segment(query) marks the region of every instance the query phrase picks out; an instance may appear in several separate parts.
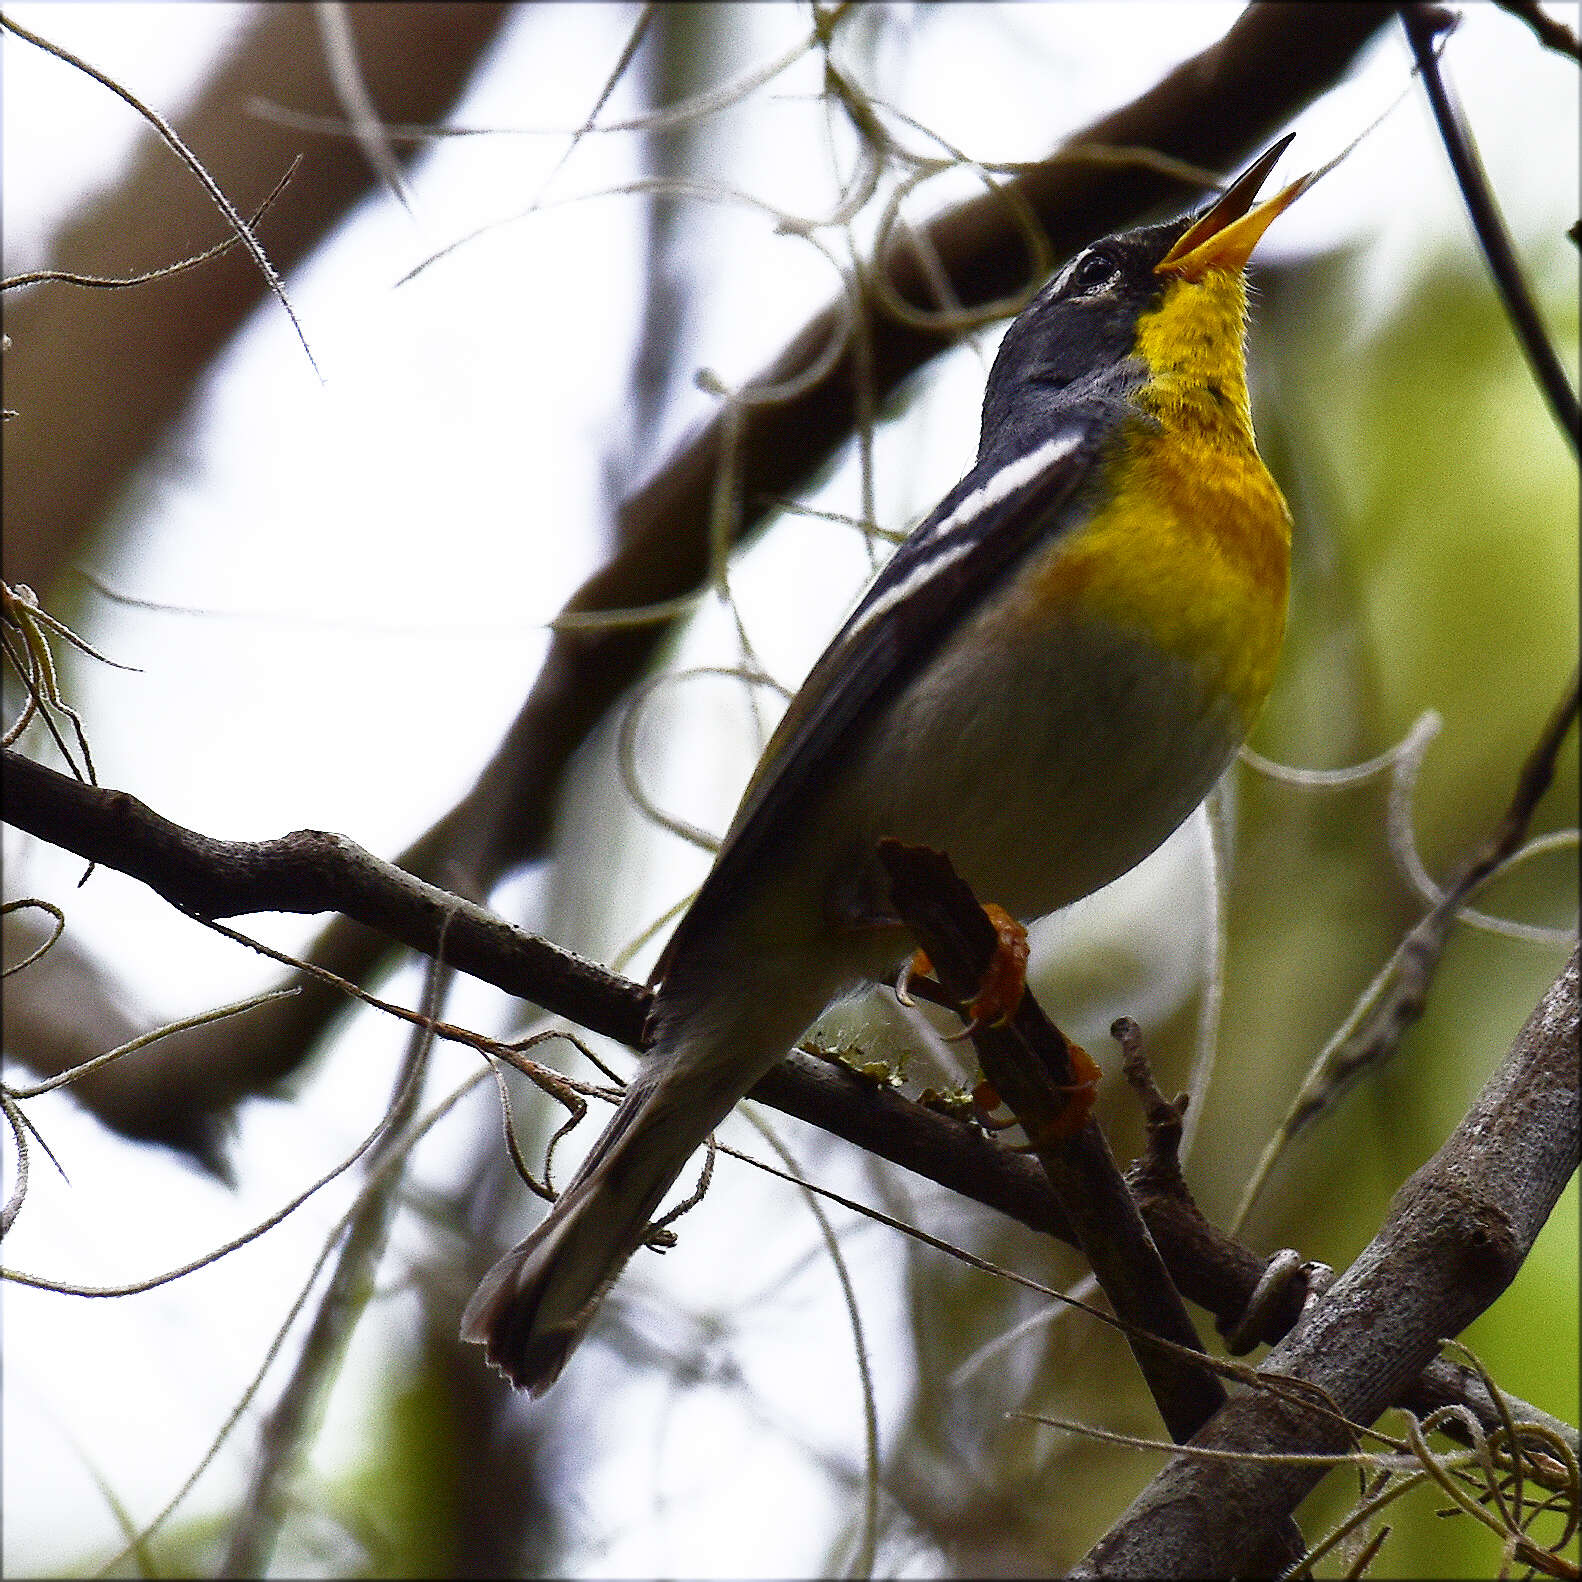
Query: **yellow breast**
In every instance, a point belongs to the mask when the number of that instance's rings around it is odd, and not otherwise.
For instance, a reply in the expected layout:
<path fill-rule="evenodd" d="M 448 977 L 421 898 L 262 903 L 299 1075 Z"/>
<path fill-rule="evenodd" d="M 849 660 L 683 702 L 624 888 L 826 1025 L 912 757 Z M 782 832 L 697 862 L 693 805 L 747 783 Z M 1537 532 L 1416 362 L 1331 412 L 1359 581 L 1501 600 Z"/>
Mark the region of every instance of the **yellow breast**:
<path fill-rule="evenodd" d="M 1235 704 L 1249 727 L 1270 689 L 1283 635 L 1289 575 L 1290 513 L 1254 445 L 1242 349 L 1246 293 L 1240 274 L 1215 269 L 1203 282 L 1174 285 L 1159 308 L 1139 321 L 1137 349 L 1152 374 L 1134 400 L 1155 422 L 1134 424 L 1109 458 L 1096 512 L 1090 524 L 1057 540 L 1035 578 L 1035 599 L 1045 607 L 1075 608 L 1126 629 L 1143 631 L 1159 646 L 1190 661 Z"/>

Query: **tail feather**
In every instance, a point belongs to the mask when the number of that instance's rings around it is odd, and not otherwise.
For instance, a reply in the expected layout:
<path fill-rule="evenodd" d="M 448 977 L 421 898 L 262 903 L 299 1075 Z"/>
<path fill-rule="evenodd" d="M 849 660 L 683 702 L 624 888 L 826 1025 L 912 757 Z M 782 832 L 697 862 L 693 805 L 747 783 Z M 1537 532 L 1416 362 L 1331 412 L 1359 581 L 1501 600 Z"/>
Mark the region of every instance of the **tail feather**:
<path fill-rule="evenodd" d="M 580 1310 L 558 1320 L 542 1313 L 546 1240 L 530 1240 L 500 1260 L 488 1273 L 464 1311 L 461 1328 L 462 1339 L 486 1345 L 488 1361 L 508 1377 L 515 1386 L 539 1395 L 555 1381 L 597 1304 L 597 1294 Z"/>
<path fill-rule="evenodd" d="M 841 969 L 833 961 L 787 985 L 756 981 L 753 971 L 737 968 L 726 1006 L 710 995 L 683 996 L 676 987 L 683 973 L 675 970 L 661 992 L 659 1038 L 602 1137 L 542 1223 L 488 1272 L 463 1314 L 461 1338 L 485 1345 L 488 1361 L 519 1387 L 539 1396 L 553 1384 L 590 1322 L 602 1298 L 646 1237 L 653 1213 L 692 1155 L 741 1097 L 783 1054 L 840 989 Z M 745 952 L 749 965 L 766 958 Z"/>
<path fill-rule="evenodd" d="M 652 1129 L 652 1111 L 661 1098 L 651 1087 L 631 1091 L 598 1144 L 544 1221 L 487 1273 L 463 1314 L 461 1338 L 486 1345 L 487 1360 L 520 1388 L 539 1396 L 555 1382 L 603 1297 L 647 1235 L 651 1215 L 702 1137 L 656 1134 Z"/>

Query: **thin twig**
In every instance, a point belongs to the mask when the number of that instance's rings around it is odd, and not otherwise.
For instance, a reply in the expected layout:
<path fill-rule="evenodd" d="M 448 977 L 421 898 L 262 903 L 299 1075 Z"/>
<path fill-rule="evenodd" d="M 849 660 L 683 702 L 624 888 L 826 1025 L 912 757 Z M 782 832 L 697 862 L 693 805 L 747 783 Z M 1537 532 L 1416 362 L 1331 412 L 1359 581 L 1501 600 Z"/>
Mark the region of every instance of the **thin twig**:
<path fill-rule="evenodd" d="M 1520 846 L 1539 802 L 1552 781 L 1558 752 L 1579 711 L 1579 677 L 1575 672 L 1522 766 L 1509 804 L 1492 831 L 1462 860 L 1438 903 L 1407 933 L 1364 997 L 1363 1015 L 1350 1018 L 1344 1036 L 1338 1036 L 1321 1053 L 1255 1167 L 1229 1226 L 1233 1232 L 1239 1231 L 1284 1148 L 1300 1131 L 1328 1109 L 1363 1073 L 1389 1060 L 1426 1007 L 1428 994 L 1454 924 L 1469 896 L 1504 864 Z"/>
<path fill-rule="evenodd" d="M 864 1440 L 863 1512 L 857 1551 L 850 1574 L 861 1579 L 873 1576 L 878 1536 L 878 1502 L 880 1486 L 879 1436 L 874 1380 L 857 1297 L 835 1228 L 809 1184 L 806 1172 L 773 1127 L 758 1115 L 749 1113 L 749 1120 L 781 1160 L 786 1172 L 795 1179 L 817 1224 L 840 1285 L 851 1328 L 863 1410 Z"/>
<path fill-rule="evenodd" d="M 0 291 L 36 284 L 59 283 L 94 289 L 123 289 L 136 287 L 174 276 L 228 252 L 241 244 L 242 238 L 233 234 L 194 255 L 132 276 L 112 277 L 52 269 L 32 271 L 0 279 Z M 284 190 L 302 162 L 302 156 L 298 155 L 292 161 L 285 173 L 248 220 L 249 228 L 255 228 L 264 214 Z"/>
<path fill-rule="evenodd" d="M 246 220 L 171 125 L 160 114 L 112 78 L 69 51 L 28 30 L 8 16 L 0 15 L 0 25 L 37 47 L 81 71 L 114 93 L 146 120 L 199 181 L 257 265 L 272 292 L 283 307 L 317 378 L 324 380 L 279 275 Z"/>
<path fill-rule="evenodd" d="M 1494 0 L 1497 5 L 1526 24 L 1544 46 L 1582 62 L 1582 43 L 1575 32 L 1559 19 L 1546 12 L 1537 0 Z"/>
<path fill-rule="evenodd" d="M 403 1147 L 429 1067 L 434 1034 L 426 1027 L 413 1029 L 377 1139 L 365 1157 L 364 1169 L 373 1177 L 359 1196 L 326 1287 L 290 1375 L 262 1425 L 246 1491 L 216 1574 L 224 1578 L 262 1576 L 269 1567 L 286 1511 L 291 1479 L 313 1434 L 327 1389 L 373 1292 L 375 1270 L 386 1245 L 402 1179 L 398 1170 L 380 1170 L 392 1155 L 406 1156 Z M 426 973 L 422 1014 L 431 1021 L 437 1012 L 447 968 L 437 955 Z"/>
<path fill-rule="evenodd" d="M 1582 448 L 1582 411 L 1527 285 L 1512 242 L 1465 119 L 1442 72 L 1434 41 L 1451 24 L 1451 15 L 1437 5 L 1413 4 L 1402 7 L 1402 20 L 1428 94 L 1433 113 L 1471 219 L 1503 303 L 1539 386 L 1574 448 Z"/>
<path fill-rule="evenodd" d="M 313 8 L 331 84 L 343 107 L 352 134 L 376 178 L 408 214 L 412 213 L 411 195 L 361 67 L 348 7 L 340 0 L 318 0 Z"/>

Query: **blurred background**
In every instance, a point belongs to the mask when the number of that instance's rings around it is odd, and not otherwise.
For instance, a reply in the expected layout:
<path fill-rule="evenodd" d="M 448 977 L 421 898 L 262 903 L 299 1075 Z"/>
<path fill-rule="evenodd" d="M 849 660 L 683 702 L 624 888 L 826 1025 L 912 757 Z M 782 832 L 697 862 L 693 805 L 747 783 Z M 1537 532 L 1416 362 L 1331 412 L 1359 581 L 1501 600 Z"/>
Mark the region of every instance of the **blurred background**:
<path fill-rule="evenodd" d="M 197 831 L 242 840 L 327 828 L 394 860 L 468 799 L 541 671 L 559 607 L 623 540 L 618 508 L 837 296 L 915 167 L 896 154 L 872 173 L 806 6 L 19 5 L 7 15 L 105 73 L 173 123 L 245 214 L 303 157 L 257 231 L 284 275 L 301 334 L 237 252 L 129 291 L 44 283 L 6 292 L 5 571 L 122 670 L 57 645 L 62 690 L 84 721 L 99 779 Z M 412 1147 L 357 1316 L 307 1400 L 260 1563 L 280 1574 L 831 1574 L 865 1566 L 869 1443 L 878 1454 L 873 1570 L 900 1575 L 1030 1574 L 1069 1567 L 1160 1463 L 1025 1420 L 1031 1411 L 1156 1435 L 1154 1411 L 1108 1331 L 839 1207 L 826 1209 L 856 1299 L 875 1416 L 868 1430 L 849 1311 L 820 1226 L 798 1189 L 725 1157 L 670 1254 L 637 1258 L 563 1381 L 540 1403 L 515 1400 L 454 1329 L 476 1274 L 539 1213 L 504 1161 L 497 1096 L 478 1084 Z M 1290 175 L 1356 146 L 1259 249 L 1251 344 L 1259 438 L 1297 516 L 1291 632 L 1275 695 L 1251 745 L 1274 763 L 1331 771 L 1388 753 L 1433 712 L 1403 820 L 1438 880 L 1494 825 L 1577 660 L 1577 471 L 1495 300 L 1396 22 L 1291 127 Z M 599 717 L 560 782 L 531 863 L 457 862 L 503 915 L 640 978 L 709 857 L 653 814 L 721 833 L 782 700 L 717 670 L 752 664 L 793 690 L 889 546 L 924 513 L 970 464 L 998 322 L 956 337 L 731 561 L 727 587 L 690 603 L 655 653 L 657 684 Z M 1205 1212 L 1224 1223 L 1314 1059 L 1425 905 L 1390 845 L 1391 773 L 1320 787 L 1242 764 L 1203 815 L 1132 876 L 1037 931 L 1034 984 L 1052 1014 L 1114 1072 L 1109 1021 L 1134 1015 L 1167 1091 L 1205 1071 L 1187 1176 Z M 111 1301 L 4 1285 L 4 1569 L 12 1576 L 99 1568 L 200 1474 L 127 1570 L 213 1571 L 259 1464 L 261 1424 L 299 1358 L 325 1286 L 314 1265 L 366 1178 L 349 1170 L 267 1234 L 195 1274 Z M 33 1149 L 28 1199 L 4 1247 L 7 1267 L 75 1285 L 113 1287 L 186 1265 L 272 1215 L 354 1150 L 387 1108 L 408 1039 L 400 1023 L 362 1009 L 322 1025 L 310 1056 L 239 1018 L 131 1058 L 125 1090 L 26 1106 L 64 1174 Z M 905 195 L 910 224 L 983 191 L 986 167 L 1033 161 L 1227 33 L 1235 4 L 863 5 L 839 14 L 827 59 L 900 148 L 950 165 Z M 1376 1230 L 1393 1192 L 1443 1141 L 1565 959 L 1576 910 L 1575 849 L 1560 839 L 1477 896 L 1514 933 L 1461 923 L 1401 1053 L 1295 1140 L 1249 1213 L 1247 1238 L 1344 1267 Z M 110 89 L 14 33 L 4 36 L 4 267 L 132 275 L 191 256 L 227 234 L 194 178 Z M 6 1056 L 12 1085 L 278 982 L 280 968 L 179 914 L 138 883 L 6 830 L 6 897 L 42 896 L 69 919 L 54 956 L 7 982 Z M 1444 54 L 1548 325 L 1576 380 L 1578 66 L 1503 8 L 1467 6 Z M 1076 1255 L 941 1189 L 768 1111 L 733 1117 L 721 1137 L 987 1258 L 1064 1289 L 1082 1279 Z M 1577 1413 L 1576 1182 L 1511 1290 L 1465 1337 L 1505 1389 L 1568 1419 Z M 1493 1540 L 1422 1496 L 1392 1511 L 1385 1575 L 1479 1576 L 1498 1564 Z M 971 1078 L 962 1059 L 876 994 L 823 1031 L 934 1085 Z M 507 1037 L 544 1026 L 496 991 L 458 982 L 448 1019 Z M 340 135 L 362 83 L 379 117 L 466 132 L 430 141 Z M 477 1055 L 441 1044 L 422 1076 L 423 1116 L 480 1072 Z M 1574 826 L 1578 763 L 1573 732 L 1532 833 Z M 560 1114 L 523 1083 L 514 1120 L 534 1169 Z M 306 950 L 325 920 L 266 915 L 240 925 L 278 951 Z M 1117 1155 L 1137 1151 L 1135 1109 L 1110 1081 L 1103 1113 Z M 372 981 L 386 999 L 417 1005 L 422 973 L 394 960 Z M 1351 1497 L 1336 1477 L 1303 1514 L 1312 1537 Z M 597 1074 L 563 1041 L 533 1052 L 583 1079 Z M 32 913 L 7 917 L 7 963 L 27 953 Z M 140 1142 L 105 1128 L 119 1105 L 142 1110 Z M 583 1127 L 555 1157 L 561 1181 L 596 1128 Z M 61 762 L 35 726 L 25 749 Z"/>

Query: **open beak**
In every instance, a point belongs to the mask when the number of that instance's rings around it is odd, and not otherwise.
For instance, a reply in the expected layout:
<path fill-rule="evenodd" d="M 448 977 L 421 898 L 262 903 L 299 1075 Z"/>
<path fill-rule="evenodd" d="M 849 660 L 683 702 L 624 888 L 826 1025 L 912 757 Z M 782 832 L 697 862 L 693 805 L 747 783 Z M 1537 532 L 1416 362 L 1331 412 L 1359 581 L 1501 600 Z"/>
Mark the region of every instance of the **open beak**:
<path fill-rule="evenodd" d="M 1303 176 L 1257 207 L 1252 207 L 1260 185 L 1291 141 L 1293 134 L 1287 134 L 1248 167 L 1210 208 L 1191 225 L 1155 267 L 1156 272 L 1198 282 L 1210 267 L 1240 272 L 1269 225 L 1315 181 L 1317 172 Z"/>

